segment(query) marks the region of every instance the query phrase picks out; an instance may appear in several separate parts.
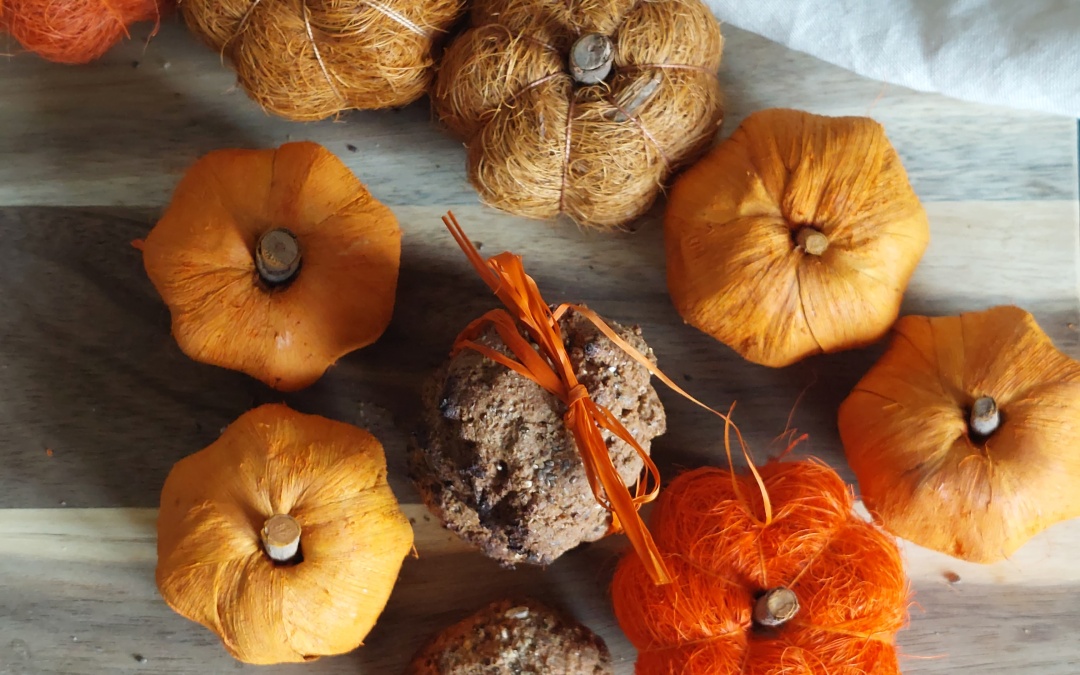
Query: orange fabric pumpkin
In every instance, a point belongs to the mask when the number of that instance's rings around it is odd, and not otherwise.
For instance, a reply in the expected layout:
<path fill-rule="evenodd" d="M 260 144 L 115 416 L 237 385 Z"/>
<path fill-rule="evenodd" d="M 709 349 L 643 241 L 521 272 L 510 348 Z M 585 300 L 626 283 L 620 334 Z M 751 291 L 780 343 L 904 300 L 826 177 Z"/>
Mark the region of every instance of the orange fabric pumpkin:
<path fill-rule="evenodd" d="M 344 653 L 359 646 L 383 610 L 413 540 L 412 530 L 386 481 L 386 463 L 381 444 L 369 433 L 353 426 L 271 404 L 247 412 L 230 425 L 212 445 L 176 463 L 164 484 L 158 521 L 158 561 L 155 580 L 164 599 L 174 611 L 213 630 L 236 659 L 255 664 L 308 661 L 320 656 Z"/>
<path fill-rule="evenodd" d="M 987 310 L 945 317 L 906 316 L 898 322 L 889 348 L 842 403 L 839 412 L 839 429 L 849 463 L 856 475 L 866 505 L 890 531 L 917 544 L 969 561 L 988 563 L 1006 558 L 1034 535 L 1056 522 L 1080 516 L 1076 482 L 1080 467 L 1080 364 L 1058 350 L 1029 313 L 1017 307 L 1001 306 Z"/>
<path fill-rule="evenodd" d="M 774 109 L 750 114 L 734 134 L 676 180 L 665 214 L 668 286 L 676 308 L 687 322 L 721 341 L 752 362 L 779 368 L 813 355 L 864 346 L 882 338 L 897 317 L 904 291 L 930 240 L 927 217 L 883 128 L 872 119 L 852 117 L 831 118 L 794 110 Z"/>
<path fill-rule="evenodd" d="M 182 179 L 165 214 L 142 243 L 146 272 L 172 313 L 172 331 L 183 352 L 197 361 L 242 371 L 279 390 L 290 391 L 310 385 L 343 355 L 376 341 L 391 321 L 400 259 L 400 230 L 393 212 L 376 200 L 338 158 L 316 143 L 288 143 L 277 149 L 214 151 L 200 159 Z"/>
<path fill-rule="evenodd" d="M 811 461 L 771 462 L 759 470 L 769 505 L 754 477 L 707 466 L 679 475 L 660 493 L 650 526 L 671 571 L 672 583 L 658 586 L 650 580 L 638 555 L 627 555 L 620 561 L 613 579 L 612 594 L 617 621 L 639 652 L 636 668 L 638 675 L 828 673 L 832 675 L 900 674 L 893 638 L 905 622 L 908 586 L 896 544 L 889 536 L 852 513 L 853 496 L 839 476 L 826 466 Z"/>
<path fill-rule="evenodd" d="M 580 224 L 604 229 L 625 225 L 648 210 L 668 177 L 709 147 L 723 115 L 718 73 L 723 42 L 718 23 L 701 0 L 610 0 L 606 2 L 558 3 L 547 0 L 473 0 L 470 26 L 446 48 L 431 94 L 434 110 L 450 130 L 467 142 L 469 178 L 486 204 L 524 217 L 549 219 L 564 213 Z"/>

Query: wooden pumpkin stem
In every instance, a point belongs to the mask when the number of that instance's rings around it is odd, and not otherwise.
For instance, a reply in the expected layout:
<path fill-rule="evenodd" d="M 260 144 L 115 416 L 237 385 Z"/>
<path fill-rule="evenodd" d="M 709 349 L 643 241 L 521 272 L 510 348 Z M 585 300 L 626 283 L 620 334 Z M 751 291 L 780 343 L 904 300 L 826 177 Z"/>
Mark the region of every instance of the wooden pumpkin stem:
<path fill-rule="evenodd" d="M 301 252 L 297 238 L 292 232 L 284 228 L 278 228 L 264 233 L 257 242 L 255 259 L 258 272 L 263 281 L 270 285 L 282 284 L 292 279 L 299 269 L 301 260 Z"/>
<path fill-rule="evenodd" d="M 586 85 L 596 84 L 603 81 L 611 71 L 614 57 L 614 47 L 610 38 L 604 35 L 596 33 L 589 33 L 583 35 L 574 42 L 570 52 L 569 67 L 571 74 L 576 82 Z"/>
<path fill-rule="evenodd" d="M 781 626 L 790 620 L 798 613 L 800 606 L 795 593 L 786 587 L 777 587 L 768 591 L 758 598 L 754 608 L 753 619 L 756 624 L 766 627 L 777 627 Z"/>
<path fill-rule="evenodd" d="M 262 543 L 266 552 L 273 561 L 280 563 L 286 563 L 292 561 L 299 552 L 301 528 L 295 518 L 286 514 L 275 514 L 265 521 L 261 534 Z"/>
<path fill-rule="evenodd" d="M 1000 424 L 1000 412 L 995 400 L 989 396 L 982 396 L 975 400 L 972 406 L 969 421 L 969 429 L 975 435 L 981 437 L 987 437 L 996 431 Z"/>
<path fill-rule="evenodd" d="M 823 233 L 812 227 L 803 227 L 797 231 L 796 238 L 797 244 L 805 250 L 809 254 L 817 256 L 821 255 L 827 250 L 829 243 L 828 237 Z"/>

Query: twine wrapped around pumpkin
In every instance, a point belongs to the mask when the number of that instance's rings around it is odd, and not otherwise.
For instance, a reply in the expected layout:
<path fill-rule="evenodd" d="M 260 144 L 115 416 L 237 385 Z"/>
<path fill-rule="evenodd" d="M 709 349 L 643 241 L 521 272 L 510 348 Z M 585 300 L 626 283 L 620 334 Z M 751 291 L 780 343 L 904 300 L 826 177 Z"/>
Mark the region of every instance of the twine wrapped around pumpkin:
<path fill-rule="evenodd" d="M 8 32 L 27 50 L 49 61 L 67 64 L 84 64 L 98 59 L 121 40 L 129 36 L 128 25 L 146 21 L 159 22 L 161 16 L 173 8 L 174 0 L 0 0 L 0 28 Z"/>
<path fill-rule="evenodd" d="M 423 96 L 430 82 L 434 63 L 433 50 L 461 13 L 462 0 L 327 0 L 298 2 L 294 0 L 182 0 L 180 7 L 190 29 L 205 43 L 229 58 L 245 91 L 266 110 L 292 120 L 309 121 L 324 119 L 350 109 L 376 109 L 403 106 Z"/>
<path fill-rule="evenodd" d="M 721 93 L 716 74 L 722 54 L 722 37 L 716 20 L 700 0 L 608 0 L 570 7 L 533 0 L 479 0 L 472 4 L 472 25 L 448 47 L 431 94 L 435 111 L 452 132 L 466 140 L 470 180 L 487 204 L 520 216 L 548 219 L 564 213 L 581 224 L 605 229 L 624 225 L 649 209 L 668 176 L 706 150 L 722 120 Z"/>

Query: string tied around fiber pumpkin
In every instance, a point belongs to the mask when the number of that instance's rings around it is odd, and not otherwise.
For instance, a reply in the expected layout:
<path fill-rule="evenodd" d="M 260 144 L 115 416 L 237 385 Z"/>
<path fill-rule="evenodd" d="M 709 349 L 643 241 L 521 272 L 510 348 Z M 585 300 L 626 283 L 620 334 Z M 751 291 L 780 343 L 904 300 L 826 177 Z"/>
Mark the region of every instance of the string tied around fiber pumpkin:
<path fill-rule="evenodd" d="M 218 0 L 183 0 L 179 8 L 190 31 L 230 63 L 243 90 L 266 111 L 294 121 L 314 121 L 336 117 L 349 110 L 398 108 L 413 102 L 427 92 L 433 73 L 437 47 L 465 7 L 462 0 L 337 0 L 333 2 L 300 2 L 296 0 L 243 0 L 235 3 Z"/>
<path fill-rule="evenodd" d="M 683 390 L 612 329 L 593 311 L 580 305 L 565 303 L 553 308 L 544 301 L 534 280 L 526 273 L 520 256 L 504 252 L 484 260 L 451 211 L 443 218 L 443 222 L 480 276 L 504 304 L 504 308 L 491 310 L 467 326 L 455 339 L 453 352 L 471 349 L 534 382 L 559 399 L 566 407 L 564 421 L 578 448 L 590 487 L 598 503 L 612 514 L 611 532 L 624 531 L 634 549 L 641 558 L 653 583 L 670 583 L 669 570 L 638 512 L 641 506 L 657 498 L 660 481 L 659 469 L 625 426 L 604 406 L 597 404 L 578 380 L 562 338 L 559 321 L 570 309 L 586 318 L 607 338 L 669 387 L 692 402 L 726 420 L 727 416 L 708 407 Z M 610 456 L 601 430 L 606 430 L 629 445 L 644 463 L 643 478 L 636 483 L 633 495 L 622 480 Z M 513 358 L 477 342 L 476 338 L 489 326 L 493 326 Z M 523 328 L 535 346 L 518 329 Z"/>
<path fill-rule="evenodd" d="M 702 0 L 609 1 L 569 5 L 538 0 L 478 0 L 472 3 L 471 21 L 446 46 L 430 93 L 435 114 L 468 148 L 468 178 L 486 204 L 517 215 L 541 220 L 565 216 L 584 226 L 604 230 L 628 227 L 651 207 L 672 175 L 706 152 L 724 115 L 719 70 L 724 46 L 719 24 Z"/>

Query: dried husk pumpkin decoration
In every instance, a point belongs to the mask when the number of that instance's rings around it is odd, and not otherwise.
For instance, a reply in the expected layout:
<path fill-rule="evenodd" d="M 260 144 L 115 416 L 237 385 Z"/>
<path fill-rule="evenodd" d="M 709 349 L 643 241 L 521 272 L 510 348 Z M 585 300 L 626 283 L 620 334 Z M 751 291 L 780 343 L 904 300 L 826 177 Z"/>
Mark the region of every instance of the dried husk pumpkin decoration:
<path fill-rule="evenodd" d="M 625 225 L 648 210 L 668 176 L 704 152 L 722 120 L 721 93 L 716 74 L 722 55 L 722 37 L 716 20 L 701 0 L 615 0 L 571 5 L 540 0 L 479 0 L 470 4 L 471 25 L 446 48 L 431 95 L 436 113 L 452 132 L 467 141 L 469 177 L 484 203 L 517 215 L 548 220 L 564 213 L 582 225 L 609 228 Z"/>
<path fill-rule="evenodd" d="M 98 59 L 123 39 L 130 37 L 129 28 L 134 23 L 155 21 L 155 32 L 162 16 L 172 11 L 175 5 L 175 0 L 0 0 L 0 30 L 7 32 L 25 49 L 48 61 L 72 65 L 85 64 Z"/>
<path fill-rule="evenodd" d="M 942 317 L 906 316 L 898 320 L 888 349 L 841 404 L 838 423 L 843 446 L 866 505 L 889 531 L 914 543 L 970 562 L 989 563 L 1007 558 L 1033 536 L 1056 522 L 1080 516 L 1080 496 L 1076 488 L 1080 463 L 1080 364 L 1057 349 L 1029 312 L 1014 306 L 998 306 L 986 310 Z"/>
<path fill-rule="evenodd" d="M 292 120 L 311 121 L 329 118 L 349 109 L 378 109 L 404 106 L 423 96 L 432 78 L 437 47 L 462 11 L 462 0 L 181 0 L 180 8 L 189 28 L 198 38 L 231 61 L 243 89 L 267 111 Z"/>
<path fill-rule="evenodd" d="M 832 469 L 813 460 L 774 461 L 741 474 L 715 467 L 703 467 L 680 474 L 661 493 L 651 517 L 651 528 L 673 578 L 671 584 L 654 585 L 636 555 L 625 555 L 616 569 L 611 590 L 617 621 L 639 652 L 635 672 L 640 675 L 821 673 L 890 675 L 900 673 L 893 637 L 906 624 L 909 588 L 897 545 L 892 538 L 854 513 L 852 492 Z"/>
<path fill-rule="evenodd" d="M 359 646 L 385 607 L 403 560 L 413 547 L 413 533 L 388 484 L 384 449 L 373 435 L 354 426 L 313 415 L 302 414 L 278 404 L 267 404 L 241 415 L 210 446 L 176 463 L 163 485 L 158 523 L 157 587 L 173 611 L 216 632 L 231 655 L 246 663 L 265 664 L 310 661 L 321 656 L 345 653 Z"/>
<path fill-rule="evenodd" d="M 881 124 L 864 117 L 826 117 L 795 110 L 769 109 L 749 115 L 732 135 L 679 177 L 671 191 L 664 219 L 668 285 L 672 300 L 685 321 L 734 349 L 748 361 L 781 368 L 809 356 L 865 346 L 882 338 L 898 316 L 903 294 L 929 242 L 929 221 Z"/>
<path fill-rule="evenodd" d="M 372 343 L 384 332 L 392 316 L 399 265 L 401 232 L 393 212 L 372 196 L 340 159 L 318 144 L 298 141 L 275 149 L 214 151 L 199 159 L 182 178 L 165 213 L 140 246 L 148 276 L 172 313 L 172 333 L 185 354 L 198 361 L 244 372 L 283 392 L 310 386 L 343 355 Z"/>

